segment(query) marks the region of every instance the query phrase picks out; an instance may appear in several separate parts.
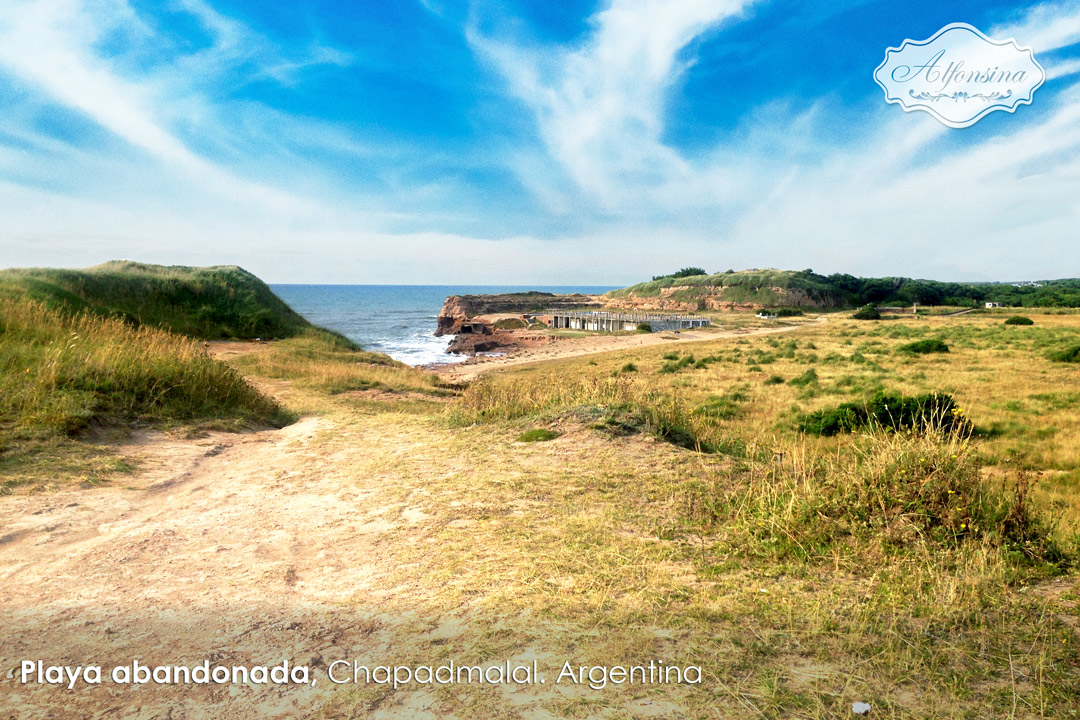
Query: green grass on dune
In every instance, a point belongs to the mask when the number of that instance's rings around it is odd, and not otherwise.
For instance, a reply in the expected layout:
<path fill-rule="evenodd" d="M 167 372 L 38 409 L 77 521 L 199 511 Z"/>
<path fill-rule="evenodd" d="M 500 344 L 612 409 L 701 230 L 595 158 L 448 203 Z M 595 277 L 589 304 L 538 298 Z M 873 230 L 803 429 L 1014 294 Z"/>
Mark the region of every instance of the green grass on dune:
<path fill-rule="evenodd" d="M 202 339 L 234 338 L 238 339 L 295 337 L 313 327 L 273 293 L 269 287 L 254 275 L 236 266 L 191 267 L 183 266 L 164 266 L 115 261 L 82 270 L 36 268 L 0 270 L 0 297 L 24 297 L 41 302 L 51 309 L 74 313 L 86 311 L 105 317 L 119 317 L 134 325 L 160 328 Z"/>
<path fill-rule="evenodd" d="M 66 439 L 80 435 L 93 425 L 114 426 L 210 423 L 227 427 L 288 424 L 293 417 L 273 400 L 263 395 L 228 364 L 211 358 L 199 341 L 145 326 L 137 328 L 120 318 L 104 318 L 87 311 L 72 315 L 54 310 L 39 301 L 0 298 L 0 473 L 5 487 L 49 467 L 41 455 L 65 453 Z"/>

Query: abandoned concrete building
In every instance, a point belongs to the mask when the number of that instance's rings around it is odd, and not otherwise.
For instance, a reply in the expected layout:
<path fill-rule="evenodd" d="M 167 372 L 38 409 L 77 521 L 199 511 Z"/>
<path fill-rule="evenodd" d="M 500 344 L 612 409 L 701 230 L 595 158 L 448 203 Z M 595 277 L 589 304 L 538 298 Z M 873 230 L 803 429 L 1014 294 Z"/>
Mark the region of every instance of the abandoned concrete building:
<path fill-rule="evenodd" d="M 646 326 L 652 331 L 676 331 L 710 326 L 712 321 L 707 317 L 671 314 L 609 312 L 602 311 L 548 311 L 537 317 L 552 328 L 585 330 L 602 332 L 635 331 Z"/>

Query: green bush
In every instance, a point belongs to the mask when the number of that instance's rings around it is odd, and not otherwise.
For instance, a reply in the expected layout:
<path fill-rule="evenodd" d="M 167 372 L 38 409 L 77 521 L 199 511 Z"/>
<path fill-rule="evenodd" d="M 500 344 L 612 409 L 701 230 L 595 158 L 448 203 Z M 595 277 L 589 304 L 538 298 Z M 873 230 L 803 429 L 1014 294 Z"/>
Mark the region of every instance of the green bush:
<path fill-rule="evenodd" d="M 697 267 L 688 267 L 667 275 L 653 276 L 652 279 L 654 281 L 671 278 L 672 279 L 677 279 L 685 277 L 702 276 L 707 274 L 703 268 Z"/>
<path fill-rule="evenodd" d="M 695 358 L 691 353 L 675 361 L 670 361 L 662 366 L 660 372 L 663 374 L 673 373 L 683 369 L 695 363 Z"/>
<path fill-rule="evenodd" d="M 1080 345 L 1076 345 L 1053 353 L 1049 356 L 1051 360 L 1059 362 L 1076 363 L 1080 362 Z"/>
<path fill-rule="evenodd" d="M 914 354 L 948 353 L 950 348 L 942 341 L 935 339 L 926 339 L 906 344 L 898 348 L 899 351 Z"/>
<path fill-rule="evenodd" d="M 772 375 L 764 381 L 764 385 L 774 385 L 783 384 L 785 381 L 783 377 L 779 375 Z"/>
<path fill-rule="evenodd" d="M 943 393 L 932 393 L 915 396 L 905 396 L 897 392 L 879 391 L 869 401 L 844 403 L 832 408 L 826 408 L 805 415 L 799 420 L 798 429 L 805 433 L 823 436 L 831 436 L 871 427 L 898 430 L 970 431 L 971 425 L 950 395 Z"/>
<path fill-rule="evenodd" d="M 645 334 L 650 333 L 653 331 L 650 323 L 639 323 L 636 328 L 636 332 Z"/>
<path fill-rule="evenodd" d="M 815 370 L 811 368 L 801 375 L 794 378 L 788 381 L 788 384 L 797 387 L 802 387 L 817 384 L 819 378 Z"/>
<path fill-rule="evenodd" d="M 503 329 L 508 330 L 523 329 L 529 326 L 526 322 L 519 318 L 501 318 L 494 323 L 494 328 L 502 330 Z"/>
<path fill-rule="evenodd" d="M 716 396 L 714 395 L 709 397 L 705 403 L 694 410 L 696 414 L 716 419 L 725 419 L 733 417 L 740 412 L 740 405 L 728 396 Z"/>
<path fill-rule="evenodd" d="M 716 419 L 725 419 L 736 416 L 741 410 L 740 404 L 748 399 L 746 392 L 741 388 L 737 388 L 722 395 L 711 395 L 704 404 L 694 410 L 694 414 Z"/>
<path fill-rule="evenodd" d="M 625 364 L 619 371 L 621 373 L 630 373 L 638 371 L 638 367 L 634 363 L 630 362 Z"/>
<path fill-rule="evenodd" d="M 881 315 L 877 308 L 872 304 L 867 304 L 851 316 L 853 319 L 864 320 L 879 320 Z"/>
<path fill-rule="evenodd" d="M 1027 317 L 1023 316 L 1013 316 L 1004 321 L 1004 325 L 1014 325 L 1029 326 L 1034 324 L 1034 321 Z"/>

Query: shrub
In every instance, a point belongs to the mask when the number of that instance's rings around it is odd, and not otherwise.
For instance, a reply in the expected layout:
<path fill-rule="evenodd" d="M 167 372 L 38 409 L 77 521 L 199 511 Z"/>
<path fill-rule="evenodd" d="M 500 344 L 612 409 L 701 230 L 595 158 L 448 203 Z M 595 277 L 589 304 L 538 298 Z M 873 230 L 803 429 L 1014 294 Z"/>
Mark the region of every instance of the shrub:
<path fill-rule="evenodd" d="M 898 348 L 899 351 L 914 354 L 948 353 L 950 348 L 941 340 L 933 339 L 926 339 L 906 344 Z"/>
<path fill-rule="evenodd" d="M 651 324 L 646 322 L 638 324 L 636 328 L 636 332 L 641 333 L 649 333 L 653 332 Z"/>
<path fill-rule="evenodd" d="M 502 330 L 503 329 L 507 330 L 522 329 L 528 327 L 526 322 L 519 318 L 501 318 L 494 323 L 494 328 Z"/>
<path fill-rule="evenodd" d="M 943 393 L 932 393 L 915 396 L 904 396 L 897 392 L 879 391 L 869 401 L 844 403 L 832 408 L 825 408 L 803 416 L 798 423 L 798 430 L 814 435 L 831 436 L 870 427 L 900 430 L 970 431 L 971 425 L 950 395 Z"/>
<path fill-rule="evenodd" d="M 787 317 L 804 316 L 804 311 L 800 308 L 785 307 L 781 308 L 777 308 L 770 310 L 779 317 Z"/>
<path fill-rule="evenodd" d="M 864 320 L 879 320 L 881 315 L 877 308 L 872 304 L 867 304 L 851 316 L 853 319 Z"/>
<path fill-rule="evenodd" d="M 801 375 L 794 378 L 788 381 L 788 384 L 797 387 L 803 387 L 815 384 L 817 384 L 819 378 L 815 370 L 811 368 Z"/>
<path fill-rule="evenodd" d="M 1033 320 L 1024 316 L 1012 316 L 1004 321 L 1004 325 L 1014 325 L 1029 326 L 1034 324 Z"/>
<path fill-rule="evenodd" d="M 725 419 L 733 417 L 741 411 L 740 404 L 748 398 L 742 390 L 737 389 L 722 395 L 711 395 L 705 403 L 694 410 L 695 414 L 717 419 Z"/>
<path fill-rule="evenodd" d="M 1080 345 L 1077 345 L 1052 353 L 1049 358 L 1054 361 L 1061 362 L 1076 363 L 1080 362 Z"/>
<path fill-rule="evenodd" d="M 693 355 L 689 354 L 675 361 L 670 361 L 662 366 L 660 372 L 663 374 L 673 373 L 683 369 L 695 363 L 695 359 Z"/>
<path fill-rule="evenodd" d="M 662 359 L 671 361 L 678 360 L 680 353 L 677 351 L 671 351 L 662 355 Z"/>
<path fill-rule="evenodd" d="M 774 385 L 783 384 L 785 381 L 783 377 L 779 375 L 772 375 L 764 381 L 764 385 Z"/>
<path fill-rule="evenodd" d="M 703 268 L 695 267 L 688 267 L 667 275 L 653 276 L 651 280 L 656 281 L 670 278 L 675 279 L 703 275 L 707 274 Z"/>
<path fill-rule="evenodd" d="M 550 429 L 542 428 L 536 428 L 524 432 L 517 437 L 518 441 L 525 442 L 538 442 L 549 441 L 559 437 L 559 433 Z"/>
<path fill-rule="evenodd" d="M 634 363 L 630 362 L 625 364 L 619 371 L 621 373 L 629 373 L 638 371 L 638 367 Z"/>

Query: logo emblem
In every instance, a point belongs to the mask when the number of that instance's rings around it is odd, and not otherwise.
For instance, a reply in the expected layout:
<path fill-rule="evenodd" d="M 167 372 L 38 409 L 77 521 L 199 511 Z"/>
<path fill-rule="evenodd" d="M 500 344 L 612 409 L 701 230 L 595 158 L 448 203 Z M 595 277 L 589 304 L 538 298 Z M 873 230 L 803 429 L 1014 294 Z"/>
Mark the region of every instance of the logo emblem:
<path fill-rule="evenodd" d="M 926 111 L 948 127 L 959 128 L 969 127 L 996 109 L 1013 113 L 1020 105 L 1032 104 L 1034 91 L 1045 81 L 1045 71 L 1035 59 L 1031 49 L 1019 46 L 1015 40 L 995 41 L 967 23 L 954 23 L 944 27 L 927 40 L 918 42 L 907 39 L 897 48 L 887 48 L 885 60 L 874 71 L 874 80 L 885 90 L 887 102 L 899 104 L 905 112 Z"/>

